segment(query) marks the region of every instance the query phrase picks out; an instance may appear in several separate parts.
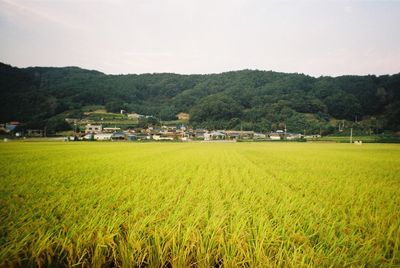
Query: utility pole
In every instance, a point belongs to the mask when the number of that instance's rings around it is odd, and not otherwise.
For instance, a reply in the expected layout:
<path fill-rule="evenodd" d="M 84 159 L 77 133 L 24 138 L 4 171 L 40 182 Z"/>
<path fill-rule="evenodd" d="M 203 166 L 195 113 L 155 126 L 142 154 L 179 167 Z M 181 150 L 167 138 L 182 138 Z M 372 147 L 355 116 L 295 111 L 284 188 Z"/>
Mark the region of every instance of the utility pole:
<path fill-rule="evenodd" d="M 242 138 L 242 132 L 243 130 L 242 125 L 242 121 L 240 121 L 240 129 L 239 140 L 243 139 Z"/>
<path fill-rule="evenodd" d="M 344 126 L 344 121 L 343 119 L 341 125 L 339 122 L 339 132 L 342 132 L 344 130 L 345 124 Z"/>
<path fill-rule="evenodd" d="M 287 134 L 286 122 L 285 124 L 284 127 L 285 125 L 284 132 L 284 139 L 288 138 L 287 137 L 286 132 Z"/>
<path fill-rule="evenodd" d="M 350 131 L 350 143 L 352 143 L 353 133 L 353 128 L 351 128 Z"/>

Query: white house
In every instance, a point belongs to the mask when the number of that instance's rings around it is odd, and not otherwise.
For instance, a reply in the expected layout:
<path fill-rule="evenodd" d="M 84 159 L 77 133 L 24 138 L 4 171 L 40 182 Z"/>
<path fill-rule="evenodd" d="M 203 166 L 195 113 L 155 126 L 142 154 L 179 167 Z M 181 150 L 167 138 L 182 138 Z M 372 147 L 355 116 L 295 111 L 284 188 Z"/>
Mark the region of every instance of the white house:
<path fill-rule="evenodd" d="M 103 127 L 102 129 L 102 125 L 95 125 L 87 124 L 85 128 L 85 132 L 86 134 L 91 133 L 93 134 L 102 133 Z"/>
<path fill-rule="evenodd" d="M 121 128 L 115 127 L 106 127 L 102 129 L 104 130 L 103 131 L 106 133 L 111 133 L 118 132 L 122 129 Z"/>
<path fill-rule="evenodd" d="M 271 133 L 269 136 L 271 140 L 281 140 L 281 135 L 280 135 L 277 133 Z"/>
<path fill-rule="evenodd" d="M 225 133 L 218 131 L 214 131 L 209 133 L 204 133 L 204 139 L 205 141 L 214 140 L 221 140 L 225 139 L 226 136 Z"/>
<path fill-rule="evenodd" d="M 95 134 L 94 137 L 95 140 L 110 140 L 112 135 L 112 133 L 97 133 L 99 134 Z"/>
<path fill-rule="evenodd" d="M 163 137 L 160 135 L 154 135 L 151 137 L 155 140 L 159 141 L 164 140 L 168 140 L 172 141 L 174 139 L 171 137 Z"/>

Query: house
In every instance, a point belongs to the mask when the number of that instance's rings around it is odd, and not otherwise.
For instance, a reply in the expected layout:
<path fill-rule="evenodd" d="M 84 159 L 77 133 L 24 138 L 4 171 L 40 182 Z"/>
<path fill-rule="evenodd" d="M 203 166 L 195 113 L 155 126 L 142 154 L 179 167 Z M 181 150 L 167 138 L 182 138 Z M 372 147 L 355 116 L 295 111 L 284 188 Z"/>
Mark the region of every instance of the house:
<path fill-rule="evenodd" d="M 175 138 L 171 137 L 167 137 L 159 135 L 154 135 L 151 137 L 155 140 L 159 141 L 164 140 L 169 140 L 171 141 Z"/>
<path fill-rule="evenodd" d="M 253 139 L 254 135 L 254 131 L 244 131 L 228 130 L 229 131 L 225 131 L 226 136 L 231 139 Z"/>
<path fill-rule="evenodd" d="M 190 118 L 188 113 L 182 112 L 179 113 L 175 116 L 179 119 L 177 120 L 189 120 L 189 118 Z"/>
<path fill-rule="evenodd" d="M 208 132 L 206 133 L 204 133 L 203 136 L 205 141 L 209 141 L 212 140 L 211 134 Z"/>
<path fill-rule="evenodd" d="M 125 140 L 126 135 L 124 134 L 126 133 L 120 132 L 114 132 L 113 134 L 112 132 L 111 139 L 112 140 Z"/>
<path fill-rule="evenodd" d="M 176 129 L 181 131 L 185 131 L 187 129 L 185 125 L 181 124 L 183 125 L 180 125 L 176 126 Z"/>
<path fill-rule="evenodd" d="M 209 133 L 205 133 L 204 135 L 204 139 L 205 141 L 216 140 L 224 140 L 226 136 L 225 133 L 224 133 L 220 131 L 213 131 Z"/>
<path fill-rule="evenodd" d="M 269 136 L 270 139 L 273 140 L 280 140 L 282 139 L 282 135 L 281 135 L 278 133 L 270 133 Z"/>
<path fill-rule="evenodd" d="M 91 133 L 86 134 L 83 138 L 83 140 L 93 141 L 94 139 L 94 135 Z"/>
<path fill-rule="evenodd" d="M 151 138 L 151 136 L 147 134 L 138 133 L 134 135 L 136 136 L 138 140 L 150 140 Z"/>
<path fill-rule="evenodd" d="M 136 133 L 136 130 L 132 128 L 129 128 L 124 131 L 124 132 L 129 134 L 130 133 Z"/>
<path fill-rule="evenodd" d="M 194 134 L 193 129 L 189 129 L 187 130 L 183 133 L 184 137 L 186 137 L 191 140 L 191 139 L 195 138 L 195 132 Z"/>
<path fill-rule="evenodd" d="M 197 139 L 203 139 L 205 138 L 204 136 L 206 132 L 207 134 L 207 130 L 203 129 L 197 129 L 195 130 L 194 131 L 194 137 Z"/>
<path fill-rule="evenodd" d="M 321 138 L 321 135 L 317 134 L 310 134 L 312 135 L 307 135 L 303 137 L 306 139 L 316 139 Z"/>
<path fill-rule="evenodd" d="M 302 134 L 298 133 L 287 133 L 286 135 L 286 139 L 289 140 L 298 140 L 303 138 L 304 136 Z"/>
<path fill-rule="evenodd" d="M 20 122 L 16 121 L 12 121 L 10 122 L 5 124 L 5 132 L 9 133 L 10 132 L 15 131 L 16 129 L 20 124 Z"/>
<path fill-rule="evenodd" d="M 138 137 L 135 135 L 131 135 L 133 134 L 127 136 L 127 138 L 128 141 L 134 141 L 138 140 Z"/>
<path fill-rule="evenodd" d="M 111 138 L 112 134 L 110 133 L 97 133 L 99 134 L 95 134 L 94 137 L 95 140 L 111 140 Z"/>
<path fill-rule="evenodd" d="M 86 134 L 91 133 L 93 134 L 102 133 L 103 127 L 102 129 L 102 125 L 95 125 L 87 124 L 85 127 L 85 132 Z"/>
<path fill-rule="evenodd" d="M 230 139 L 240 139 L 240 134 L 237 132 L 232 132 L 228 131 L 230 132 L 226 133 L 226 136 Z"/>
<path fill-rule="evenodd" d="M 286 132 L 282 130 L 277 130 L 276 132 L 272 132 L 268 135 L 271 140 L 282 140 L 286 138 Z"/>
<path fill-rule="evenodd" d="M 171 138 L 172 140 L 176 140 L 184 136 L 184 132 L 179 132 L 175 130 L 176 131 L 159 132 L 159 134 L 163 139 L 163 137 L 167 138 Z"/>
<path fill-rule="evenodd" d="M 103 127 L 103 132 L 105 133 L 109 133 L 120 132 L 121 128 L 115 127 L 105 127 L 104 129 Z"/>

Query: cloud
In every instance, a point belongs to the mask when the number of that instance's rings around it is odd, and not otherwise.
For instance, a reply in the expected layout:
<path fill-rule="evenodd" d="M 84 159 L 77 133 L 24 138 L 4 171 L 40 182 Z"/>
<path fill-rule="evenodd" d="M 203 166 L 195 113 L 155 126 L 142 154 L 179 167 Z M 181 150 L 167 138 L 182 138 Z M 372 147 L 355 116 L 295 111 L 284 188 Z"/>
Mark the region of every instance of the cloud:
<path fill-rule="evenodd" d="M 64 20 L 61 16 L 57 16 L 51 13 L 45 11 L 38 8 L 35 8 L 25 4 L 16 1 L 6 0 L 0 0 L 0 3 L 4 3 L 8 10 L 12 12 L 21 14 L 28 17 L 33 18 L 39 19 L 48 22 L 63 26 L 63 27 L 75 29 L 83 29 L 82 25 L 78 25 L 64 18 Z"/>

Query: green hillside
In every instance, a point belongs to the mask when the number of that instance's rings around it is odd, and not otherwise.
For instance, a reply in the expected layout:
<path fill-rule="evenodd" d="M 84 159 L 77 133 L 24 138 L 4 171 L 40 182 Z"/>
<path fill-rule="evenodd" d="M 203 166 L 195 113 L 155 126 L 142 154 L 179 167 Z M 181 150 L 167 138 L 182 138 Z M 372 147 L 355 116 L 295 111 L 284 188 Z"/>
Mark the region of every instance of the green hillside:
<path fill-rule="evenodd" d="M 215 129 L 225 128 L 264 131 L 275 130 L 286 126 L 289 131 L 298 132 L 321 132 L 327 134 L 336 132 L 339 122 L 347 127 L 351 126 L 362 135 L 368 132 L 379 133 L 385 130 L 400 131 L 400 75 L 322 77 L 316 78 L 302 74 L 291 74 L 268 71 L 248 70 L 202 75 L 182 75 L 165 73 L 133 75 L 107 75 L 97 71 L 86 70 L 76 67 L 55 68 L 46 67 L 17 68 L 4 64 L 0 64 L 0 122 L 16 120 L 26 123 L 27 127 L 42 127 L 47 126 L 49 130 L 67 128 L 63 121 L 65 117 L 80 118 L 84 117 L 84 107 L 101 104 L 109 112 L 119 113 L 120 109 L 146 115 L 151 115 L 164 121 L 174 120 L 177 112 L 188 112 L 191 118 L 189 123 L 196 127 Z"/>

